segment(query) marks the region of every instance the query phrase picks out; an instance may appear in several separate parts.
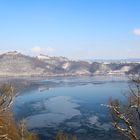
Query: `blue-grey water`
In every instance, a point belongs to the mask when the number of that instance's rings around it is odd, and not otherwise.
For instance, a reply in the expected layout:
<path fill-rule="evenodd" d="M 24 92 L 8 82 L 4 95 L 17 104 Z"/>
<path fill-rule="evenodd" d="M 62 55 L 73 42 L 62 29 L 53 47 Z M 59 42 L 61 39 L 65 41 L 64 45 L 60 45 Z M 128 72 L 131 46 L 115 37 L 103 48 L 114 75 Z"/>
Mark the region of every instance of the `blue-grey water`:
<path fill-rule="evenodd" d="M 59 78 L 54 78 L 35 80 L 33 82 L 33 87 L 27 89 L 17 96 L 13 105 L 13 109 L 15 113 L 16 120 L 26 119 L 28 126 L 29 130 L 35 131 L 39 136 L 41 140 L 54 139 L 57 133 L 61 130 L 69 134 L 72 134 L 77 136 L 79 140 L 102 140 L 123 139 L 112 126 L 107 106 L 106 106 L 110 97 L 119 99 L 123 101 L 126 98 L 122 95 L 128 90 L 128 84 L 127 80 L 123 77 L 87 77 L 77 78 L 75 77 L 63 78 L 57 77 Z"/>

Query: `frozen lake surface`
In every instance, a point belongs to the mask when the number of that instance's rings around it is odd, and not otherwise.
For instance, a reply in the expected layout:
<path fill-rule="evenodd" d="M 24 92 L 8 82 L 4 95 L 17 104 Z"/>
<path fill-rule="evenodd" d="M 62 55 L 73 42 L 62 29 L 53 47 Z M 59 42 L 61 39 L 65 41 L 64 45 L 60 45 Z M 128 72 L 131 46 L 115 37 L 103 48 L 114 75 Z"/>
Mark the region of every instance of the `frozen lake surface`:
<path fill-rule="evenodd" d="M 128 89 L 128 83 L 126 78 L 122 77 L 104 77 L 98 76 L 100 77 L 86 77 L 76 78 L 72 77 L 66 78 L 59 78 L 61 77 L 38 80 L 33 80 L 34 85 L 38 85 L 30 89 L 25 90 L 18 96 L 17 96 L 13 105 L 13 109 L 16 115 L 16 120 L 26 119 L 28 124 L 28 128 L 37 132 L 41 140 L 54 139 L 58 131 L 62 130 L 67 133 L 75 135 L 81 140 L 107 140 L 118 139 L 118 135 L 112 126 L 109 115 L 108 110 L 106 106 L 104 106 L 108 104 L 109 97 L 117 98 L 122 100 L 125 99 L 123 95 Z"/>

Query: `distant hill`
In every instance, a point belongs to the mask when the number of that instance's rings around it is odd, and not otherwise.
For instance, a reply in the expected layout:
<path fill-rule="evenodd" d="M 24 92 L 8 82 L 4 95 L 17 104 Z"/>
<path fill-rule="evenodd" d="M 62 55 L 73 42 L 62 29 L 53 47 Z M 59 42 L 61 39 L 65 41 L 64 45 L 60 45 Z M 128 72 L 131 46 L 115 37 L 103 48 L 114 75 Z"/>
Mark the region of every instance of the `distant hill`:
<path fill-rule="evenodd" d="M 131 59 L 95 59 L 91 60 L 89 59 L 86 61 L 90 62 L 94 62 L 105 63 L 140 63 L 140 59 L 137 59 L 133 58 Z"/>
<path fill-rule="evenodd" d="M 45 55 L 42 54 L 36 57 L 32 57 L 24 55 L 15 51 L 14 52 L 10 52 L 4 53 L 0 55 L 0 76 L 69 76 L 88 75 L 114 75 L 138 73 L 140 73 L 140 63 L 138 62 L 123 62 L 121 61 L 104 63 L 103 61 L 101 62 L 94 62 L 90 63 L 86 61 L 77 61 L 71 60 L 65 57 L 59 56 L 61 57 L 52 57 Z"/>
<path fill-rule="evenodd" d="M 40 75 L 44 73 L 48 74 L 52 74 L 51 73 L 50 69 L 46 68 L 46 63 L 37 59 L 37 58 L 32 57 L 24 55 L 20 53 L 14 52 L 9 52 L 7 53 L 1 54 L 0 57 L 0 75 L 3 76 L 27 76 L 36 75 Z"/>

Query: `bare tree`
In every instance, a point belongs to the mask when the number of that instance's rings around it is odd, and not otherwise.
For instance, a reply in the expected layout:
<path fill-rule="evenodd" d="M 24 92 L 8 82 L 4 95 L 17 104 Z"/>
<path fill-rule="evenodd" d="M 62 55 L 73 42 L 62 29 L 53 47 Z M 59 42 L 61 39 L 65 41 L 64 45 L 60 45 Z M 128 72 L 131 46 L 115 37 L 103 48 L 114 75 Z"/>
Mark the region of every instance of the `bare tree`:
<path fill-rule="evenodd" d="M 14 120 L 12 111 L 11 111 L 10 107 L 14 100 L 15 95 L 14 92 L 14 88 L 10 85 L 12 84 L 5 84 L 0 87 L 0 140 L 37 140 L 37 136 L 35 134 L 28 131 L 27 128 L 25 121 L 21 121 L 18 127 Z"/>
<path fill-rule="evenodd" d="M 12 103 L 13 103 L 14 95 L 14 93 L 13 95 L 14 91 L 13 87 L 9 84 L 3 84 L 0 89 L 0 113 L 3 113 L 8 110 Z"/>
<path fill-rule="evenodd" d="M 9 84 L 5 84 L 0 87 L 0 139 L 6 140 L 10 140 L 15 137 L 15 140 L 17 140 L 17 135 L 18 137 L 17 132 L 16 125 L 14 123 L 13 119 L 13 115 L 10 109 L 10 107 L 13 102 L 14 97 L 13 93 L 14 91 L 13 87 Z"/>
<path fill-rule="evenodd" d="M 113 124 L 117 130 L 118 130 L 123 134 L 129 138 L 131 140 L 140 140 L 140 77 L 138 76 L 133 76 L 131 79 L 130 85 L 129 87 L 129 91 L 126 97 L 127 100 L 123 103 L 122 102 L 118 100 L 114 100 L 110 99 L 110 104 L 109 108 L 111 116 L 112 116 Z"/>

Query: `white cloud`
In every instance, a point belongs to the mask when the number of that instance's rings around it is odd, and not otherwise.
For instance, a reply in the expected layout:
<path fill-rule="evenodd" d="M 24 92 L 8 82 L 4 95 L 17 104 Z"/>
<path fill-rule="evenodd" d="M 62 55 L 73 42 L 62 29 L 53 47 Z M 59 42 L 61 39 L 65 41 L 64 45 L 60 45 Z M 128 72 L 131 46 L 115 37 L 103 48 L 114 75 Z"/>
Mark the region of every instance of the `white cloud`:
<path fill-rule="evenodd" d="M 55 49 L 50 47 L 47 47 L 46 50 L 47 52 L 51 52 L 50 53 L 55 51 Z"/>
<path fill-rule="evenodd" d="M 39 47 L 41 46 L 36 46 L 32 48 L 32 51 L 36 53 L 41 53 L 45 51 L 47 49 L 43 48 Z"/>
<path fill-rule="evenodd" d="M 140 28 L 136 28 L 133 30 L 133 34 L 138 35 L 140 36 Z"/>
<path fill-rule="evenodd" d="M 48 47 L 45 48 L 45 47 L 36 46 L 31 49 L 33 51 L 31 52 L 38 53 L 52 53 L 56 50 L 54 48 Z"/>

